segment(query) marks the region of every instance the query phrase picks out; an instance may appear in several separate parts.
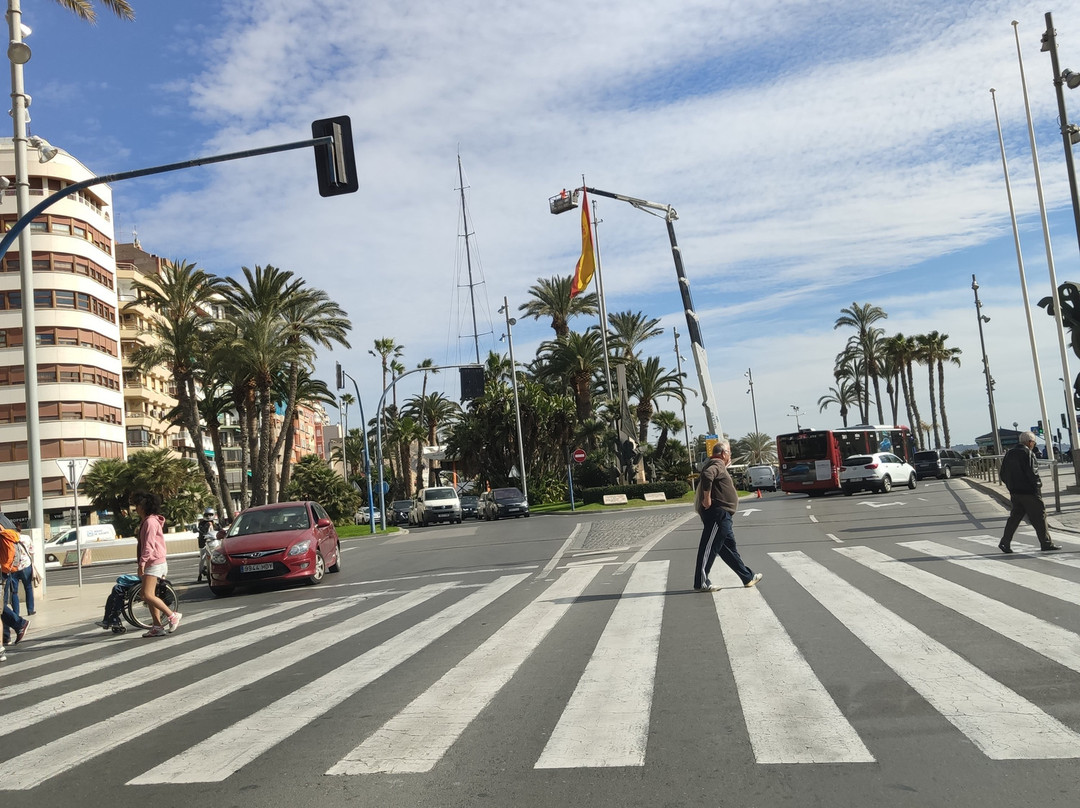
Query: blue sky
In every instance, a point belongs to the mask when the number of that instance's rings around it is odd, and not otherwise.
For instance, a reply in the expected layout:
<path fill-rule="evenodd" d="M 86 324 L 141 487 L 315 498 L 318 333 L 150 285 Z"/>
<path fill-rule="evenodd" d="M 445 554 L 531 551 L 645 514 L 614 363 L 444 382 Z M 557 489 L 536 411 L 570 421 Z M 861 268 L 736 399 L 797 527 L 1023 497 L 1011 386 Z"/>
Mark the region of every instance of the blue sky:
<path fill-rule="evenodd" d="M 468 361 L 472 329 L 466 302 L 456 156 L 465 168 L 481 348 L 505 350 L 500 306 L 505 295 L 515 311 L 536 278 L 572 272 L 580 246 L 577 214 L 549 215 L 547 197 L 579 183 L 676 207 L 677 234 L 703 328 L 723 429 L 736 438 L 755 428 L 745 372 L 752 368 L 759 428 L 774 435 L 795 428 L 794 404 L 802 426 L 839 426 L 837 411 L 817 412 L 847 334 L 832 328 L 842 306 L 869 301 L 887 310 L 886 333 L 942 331 L 963 351 L 961 367 L 946 370 L 953 442 L 969 443 L 989 426 L 970 275 L 978 276 L 1000 423 L 1030 426 L 1040 414 L 989 87 L 997 89 L 1032 303 L 1050 292 L 1012 24 L 1018 20 L 1059 281 L 1080 280 L 1080 255 L 1072 219 L 1049 57 L 1038 50 L 1046 8 L 1035 3 L 808 0 L 545 3 L 312 0 L 136 1 L 137 22 L 123 24 L 102 11 L 97 27 L 83 24 L 50 0 L 22 0 L 34 56 L 25 68 L 32 129 L 100 174 L 307 138 L 312 119 L 345 113 L 352 117 L 362 190 L 349 197 L 319 198 L 310 153 L 294 152 L 120 183 L 113 188 L 118 240 L 137 230 L 144 249 L 228 276 L 255 264 L 289 268 L 338 300 L 353 318 L 352 349 L 321 356 L 316 371 L 330 381 L 336 359 L 358 380 L 369 411 L 378 399 L 379 368 L 368 352 L 375 338 L 391 336 L 405 346 L 404 363 Z M 682 355 L 691 357 L 664 223 L 622 202 L 598 199 L 599 235 L 608 311 L 643 310 L 668 329 L 645 348 L 674 368 L 673 325 L 683 336 Z M 1052 319 L 1038 309 L 1032 314 L 1051 419 L 1063 409 L 1061 356 Z M 1080 65 L 1080 14 L 1055 15 L 1062 67 Z M 547 323 L 521 320 L 513 332 L 519 361 L 552 335 Z M 699 400 L 691 396 L 687 417 L 696 434 L 706 431 Z M 401 398 L 419 390 L 419 376 L 402 381 Z M 1070 377 L 1080 372 L 1080 358 L 1069 352 Z M 1066 98 L 1080 120 L 1080 92 Z"/>

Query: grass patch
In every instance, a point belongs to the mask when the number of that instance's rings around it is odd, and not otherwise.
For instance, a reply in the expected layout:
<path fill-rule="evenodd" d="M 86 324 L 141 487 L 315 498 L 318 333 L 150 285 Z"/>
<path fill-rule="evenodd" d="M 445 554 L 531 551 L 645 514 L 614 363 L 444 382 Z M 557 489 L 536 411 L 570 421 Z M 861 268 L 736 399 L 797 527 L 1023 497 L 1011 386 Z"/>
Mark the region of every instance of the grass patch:
<path fill-rule="evenodd" d="M 364 525 L 346 524 L 335 528 L 340 539 L 353 538 L 359 538 L 372 537 L 370 529 L 370 525 Z M 395 526 L 391 526 L 387 529 L 380 529 L 377 525 L 374 537 L 379 537 L 399 532 L 399 527 Z"/>

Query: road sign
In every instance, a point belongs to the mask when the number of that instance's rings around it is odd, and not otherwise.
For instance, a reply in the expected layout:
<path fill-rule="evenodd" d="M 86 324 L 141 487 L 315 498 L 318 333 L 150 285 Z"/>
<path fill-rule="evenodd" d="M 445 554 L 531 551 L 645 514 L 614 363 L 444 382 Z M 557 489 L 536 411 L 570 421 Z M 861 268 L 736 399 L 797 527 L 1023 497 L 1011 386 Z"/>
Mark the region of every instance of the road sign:
<path fill-rule="evenodd" d="M 574 450 L 572 457 L 578 463 L 582 463 L 586 458 L 586 453 L 584 449 L 579 448 Z"/>
<path fill-rule="evenodd" d="M 54 460 L 71 487 L 77 487 L 79 481 L 89 462 L 88 458 L 74 458 L 62 459 L 58 458 Z"/>

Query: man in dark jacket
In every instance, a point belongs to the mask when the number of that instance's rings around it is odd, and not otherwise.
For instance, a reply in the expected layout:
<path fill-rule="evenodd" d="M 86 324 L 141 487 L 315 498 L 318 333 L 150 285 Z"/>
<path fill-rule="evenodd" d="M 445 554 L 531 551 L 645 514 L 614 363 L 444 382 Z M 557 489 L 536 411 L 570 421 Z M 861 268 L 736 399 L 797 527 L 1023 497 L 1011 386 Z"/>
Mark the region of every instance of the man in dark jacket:
<path fill-rule="evenodd" d="M 1012 553 L 1011 541 L 1022 519 L 1026 516 L 1034 528 L 1043 551 L 1062 549 L 1053 543 L 1048 534 L 1045 506 L 1041 494 L 1041 480 L 1039 476 L 1038 461 L 1034 451 L 1036 436 L 1029 430 L 1020 435 L 1019 444 L 1008 451 L 1004 456 L 999 477 L 1009 491 L 1011 502 L 1011 511 L 1005 526 L 1003 538 L 998 546 L 1003 553 Z"/>
<path fill-rule="evenodd" d="M 703 521 L 703 528 L 696 559 L 694 586 L 696 591 L 717 591 L 720 587 L 712 584 L 708 577 L 717 555 L 738 575 L 745 587 L 753 587 L 761 580 L 762 574 L 752 572 L 743 562 L 736 547 L 733 525 L 733 517 L 738 505 L 738 494 L 727 468 L 731 461 L 730 446 L 727 441 L 720 441 L 713 446 L 712 456 L 702 469 L 697 496 L 698 511 Z"/>

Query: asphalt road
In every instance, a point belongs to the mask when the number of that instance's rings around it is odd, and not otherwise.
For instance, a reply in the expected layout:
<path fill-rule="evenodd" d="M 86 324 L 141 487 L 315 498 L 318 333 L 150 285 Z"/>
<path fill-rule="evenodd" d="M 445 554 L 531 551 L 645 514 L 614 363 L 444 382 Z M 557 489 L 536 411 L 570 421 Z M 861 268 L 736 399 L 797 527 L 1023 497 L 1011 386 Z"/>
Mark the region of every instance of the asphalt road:
<path fill-rule="evenodd" d="M 956 480 L 878 494 L 813 499 L 777 494 L 743 502 L 736 524 L 743 557 L 765 580 L 749 591 L 723 568 L 711 577 L 726 588 L 708 595 L 690 590 L 699 522 L 684 508 L 578 516 L 557 516 L 417 529 L 395 538 L 349 540 L 342 571 L 316 587 L 268 588 L 216 600 L 199 587 L 185 592 L 183 627 L 162 641 L 87 632 L 9 649 L 0 692 L 5 725 L 4 805 L 315 806 L 806 806 L 1074 806 L 1076 762 L 1080 749 L 1080 555 L 1000 555 L 994 549 L 1004 516 L 1000 507 Z M 179 561 L 170 577 L 185 580 Z"/>

